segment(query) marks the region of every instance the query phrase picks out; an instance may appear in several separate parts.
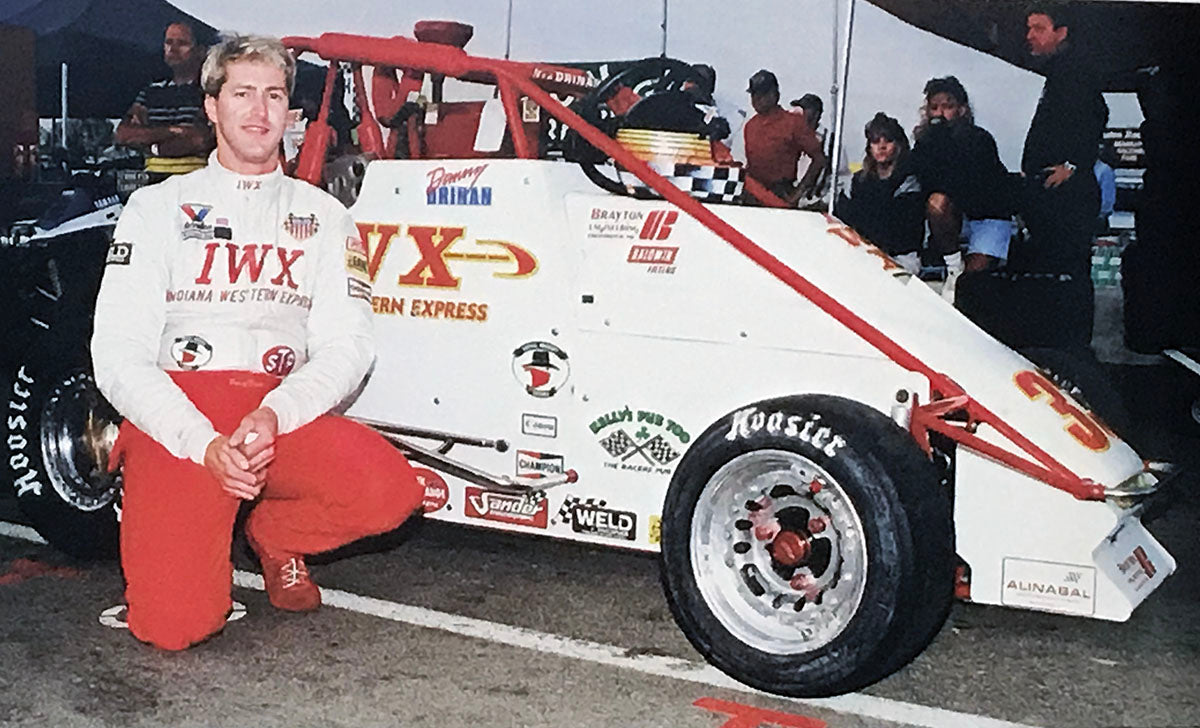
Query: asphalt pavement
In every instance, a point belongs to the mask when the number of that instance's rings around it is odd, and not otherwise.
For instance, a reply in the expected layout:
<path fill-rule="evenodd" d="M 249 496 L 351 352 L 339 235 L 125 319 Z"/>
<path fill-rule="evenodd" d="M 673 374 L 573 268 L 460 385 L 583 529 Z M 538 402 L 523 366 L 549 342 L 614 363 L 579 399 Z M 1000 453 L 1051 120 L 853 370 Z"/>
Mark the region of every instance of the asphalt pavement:
<path fill-rule="evenodd" d="M 31 540 L 7 494 L 0 503 L 0 596 L 0 724 L 7 726 L 398 726 L 695 727 L 774 725 L 840 728 L 910 726 L 1041 726 L 1045 728 L 1181 728 L 1200 725 L 1200 557 L 1197 443 L 1200 432 L 1186 417 L 1194 381 L 1172 364 L 1150 366 L 1107 365 L 1135 425 L 1125 435 L 1148 457 L 1177 460 L 1192 466 L 1180 501 L 1150 528 L 1179 562 L 1178 571 L 1123 624 L 960 603 L 933 644 L 910 665 L 862 693 L 828 701 L 788 700 L 748 691 L 703 665 L 670 618 L 659 585 L 656 559 L 650 556 L 429 523 L 410 529 L 393 542 L 329 558 L 313 567 L 314 578 L 327 590 L 325 607 L 311 615 L 282 614 L 269 607 L 249 558 L 239 555 L 236 598 L 248 612 L 214 639 L 181 654 L 161 653 L 100 622 L 100 613 L 121 601 L 121 576 L 115 562 L 79 563 Z M 776 711 L 751 723 L 748 710 Z"/>

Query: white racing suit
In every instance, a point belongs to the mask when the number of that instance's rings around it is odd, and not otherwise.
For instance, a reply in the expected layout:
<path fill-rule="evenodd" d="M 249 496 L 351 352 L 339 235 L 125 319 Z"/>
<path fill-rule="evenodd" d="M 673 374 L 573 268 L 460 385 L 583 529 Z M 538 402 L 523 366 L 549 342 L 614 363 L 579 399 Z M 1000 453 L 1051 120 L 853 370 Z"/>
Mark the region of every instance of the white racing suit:
<path fill-rule="evenodd" d="M 221 630 L 231 606 L 230 538 L 241 501 L 226 492 L 203 464 L 207 446 L 220 433 L 228 437 L 247 413 L 265 405 L 278 415 L 279 435 L 263 489 L 245 525 L 252 540 L 271 554 L 305 554 L 332 549 L 355 539 L 393 529 L 420 506 L 423 491 L 404 458 L 377 433 L 343 418 L 325 414 L 358 386 L 374 357 L 366 251 L 348 212 L 325 192 L 276 172 L 251 177 L 223 169 L 214 156 L 206 168 L 136 191 L 119 219 L 97 302 L 92 350 L 98 388 L 125 418 L 113 456 L 124 465 L 121 548 L 130 631 L 139 639 L 166 649 L 183 649 Z"/>

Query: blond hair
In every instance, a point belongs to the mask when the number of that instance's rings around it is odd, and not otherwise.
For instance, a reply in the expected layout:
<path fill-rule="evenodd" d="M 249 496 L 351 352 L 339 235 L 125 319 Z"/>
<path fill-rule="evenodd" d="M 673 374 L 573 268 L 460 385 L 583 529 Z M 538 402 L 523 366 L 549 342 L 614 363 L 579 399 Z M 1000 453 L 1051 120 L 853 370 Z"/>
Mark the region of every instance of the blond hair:
<path fill-rule="evenodd" d="M 201 87 L 206 94 L 214 97 L 218 95 L 227 77 L 227 64 L 244 60 L 265 62 L 275 66 L 284 72 L 286 85 L 289 95 L 293 90 L 296 72 L 296 61 L 279 39 L 270 36 L 233 34 L 225 36 L 209 50 L 201 71 Z"/>

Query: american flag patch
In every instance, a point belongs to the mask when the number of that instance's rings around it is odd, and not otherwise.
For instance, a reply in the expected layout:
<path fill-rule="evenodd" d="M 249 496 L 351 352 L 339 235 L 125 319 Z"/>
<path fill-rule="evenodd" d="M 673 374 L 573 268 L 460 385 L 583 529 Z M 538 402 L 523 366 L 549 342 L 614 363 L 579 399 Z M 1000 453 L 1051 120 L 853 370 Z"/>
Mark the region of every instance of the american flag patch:
<path fill-rule="evenodd" d="M 319 224 L 315 213 L 307 216 L 299 216 L 289 213 L 283 224 L 283 228 L 287 232 L 295 239 L 299 241 L 305 240 L 315 234 L 319 228 Z"/>

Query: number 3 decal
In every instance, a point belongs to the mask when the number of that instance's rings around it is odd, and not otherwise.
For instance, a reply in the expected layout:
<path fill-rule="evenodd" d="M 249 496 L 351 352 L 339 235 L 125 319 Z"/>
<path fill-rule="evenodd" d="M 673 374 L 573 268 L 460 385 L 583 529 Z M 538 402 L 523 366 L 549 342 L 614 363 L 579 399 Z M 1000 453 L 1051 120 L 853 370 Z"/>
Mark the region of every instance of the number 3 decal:
<path fill-rule="evenodd" d="M 1039 371 L 1024 370 L 1017 373 L 1014 377 L 1015 384 L 1032 400 L 1040 400 L 1044 394 L 1048 396 L 1050 407 L 1068 422 L 1064 429 L 1082 445 L 1099 453 L 1109 448 L 1109 440 L 1102 426 L 1093 418 L 1070 403 L 1058 388 Z"/>

